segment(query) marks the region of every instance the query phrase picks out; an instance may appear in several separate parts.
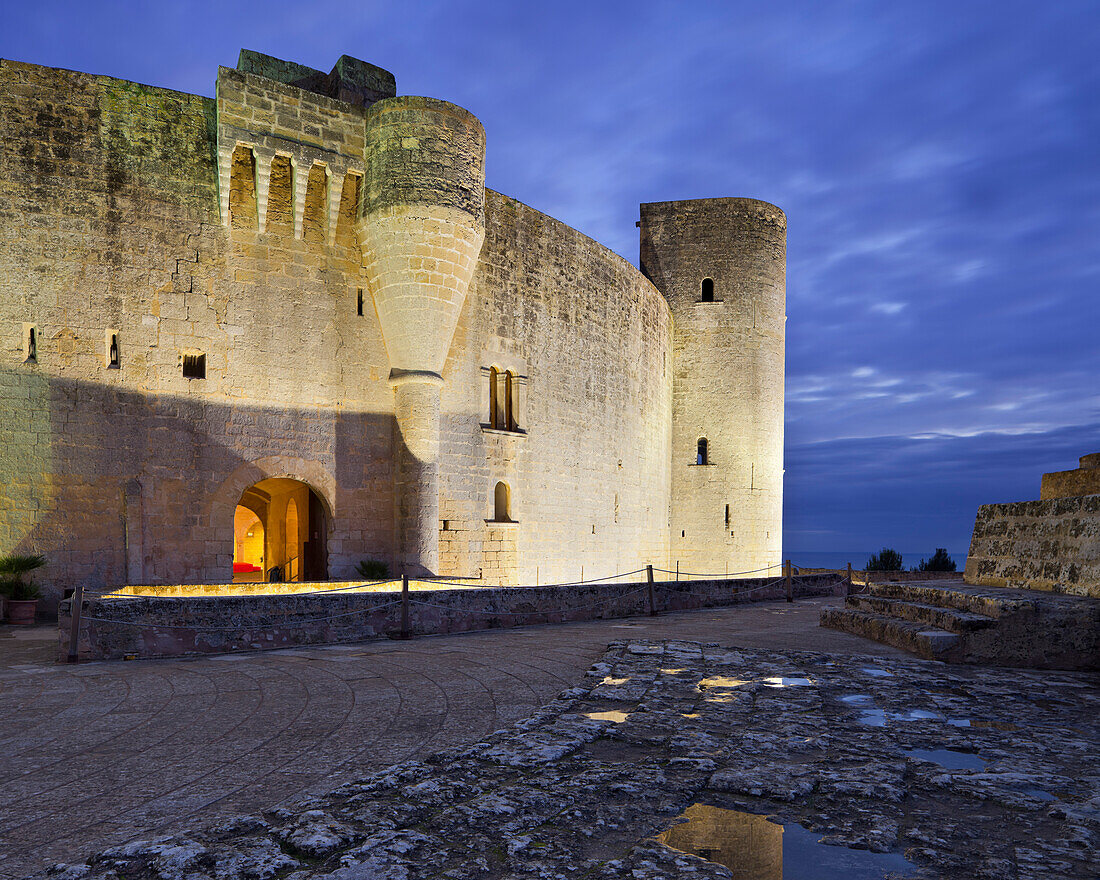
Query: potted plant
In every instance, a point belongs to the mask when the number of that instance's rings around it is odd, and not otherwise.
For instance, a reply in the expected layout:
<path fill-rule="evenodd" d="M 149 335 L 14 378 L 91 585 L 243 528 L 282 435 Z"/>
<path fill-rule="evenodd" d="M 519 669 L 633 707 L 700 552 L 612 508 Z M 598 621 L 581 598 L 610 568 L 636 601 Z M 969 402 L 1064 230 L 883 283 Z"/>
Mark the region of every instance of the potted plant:
<path fill-rule="evenodd" d="M 24 575 L 45 565 L 46 561 L 45 557 L 39 554 L 31 555 L 13 555 L 0 558 L 0 591 L 6 598 L 8 622 L 15 625 L 32 625 L 35 621 L 39 589 L 33 581 L 24 580 Z"/>

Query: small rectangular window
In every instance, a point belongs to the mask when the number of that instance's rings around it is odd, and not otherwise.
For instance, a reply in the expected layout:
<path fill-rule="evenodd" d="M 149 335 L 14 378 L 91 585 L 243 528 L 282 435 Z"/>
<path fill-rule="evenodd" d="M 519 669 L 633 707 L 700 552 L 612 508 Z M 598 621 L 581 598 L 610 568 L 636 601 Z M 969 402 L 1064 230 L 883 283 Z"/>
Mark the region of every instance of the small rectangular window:
<path fill-rule="evenodd" d="M 205 354 L 184 354 L 182 368 L 184 377 L 191 379 L 205 379 L 206 375 L 205 358 Z"/>
<path fill-rule="evenodd" d="M 360 287 L 357 292 L 357 316 L 364 316 L 364 296 L 363 291 Z"/>

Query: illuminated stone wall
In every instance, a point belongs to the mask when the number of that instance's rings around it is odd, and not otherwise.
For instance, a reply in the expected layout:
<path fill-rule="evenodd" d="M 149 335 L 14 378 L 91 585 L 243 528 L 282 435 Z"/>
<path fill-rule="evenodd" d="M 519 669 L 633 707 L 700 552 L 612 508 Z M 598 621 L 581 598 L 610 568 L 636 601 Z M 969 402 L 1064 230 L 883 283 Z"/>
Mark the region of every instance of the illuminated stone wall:
<path fill-rule="evenodd" d="M 978 510 L 967 560 L 964 579 L 969 584 L 1063 592 L 1100 598 L 1100 494 L 1013 503 L 982 505 Z"/>
<path fill-rule="evenodd" d="M 721 576 L 724 572 L 755 571 L 781 564 L 782 519 L 786 217 L 776 206 L 750 199 L 705 199 L 641 205 L 641 268 L 667 297 L 675 321 L 671 480 L 671 553 L 685 571 Z M 706 463 L 698 464 L 698 445 L 703 437 L 707 444 Z M 708 279 L 713 283 L 706 302 L 703 284 Z"/>
<path fill-rule="evenodd" d="M 234 511 L 244 489 L 265 478 L 288 477 L 310 485 L 327 511 L 329 574 L 344 579 L 363 558 L 409 565 L 400 512 L 413 491 L 400 472 L 402 440 L 393 371 L 439 372 L 437 446 L 438 534 L 418 535 L 413 550 L 445 574 L 507 584 L 587 579 L 675 560 L 669 540 L 673 415 L 673 311 L 652 283 L 623 259 L 550 217 L 481 187 L 480 169 L 431 159 L 458 153 L 478 123 L 446 123 L 423 130 L 386 107 L 412 109 L 423 119 L 448 104 L 394 97 L 385 72 L 345 57 L 329 75 L 244 52 L 241 70 L 220 68 L 214 100 L 102 77 L 4 61 L 0 68 L 0 552 L 43 551 L 50 559 L 42 578 L 51 598 L 80 581 L 91 588 L 129 583 L 205 583 L 231 580 Z M 431 203 L 444 211 L 484 197 L 484 244 L 471 237 L 453 264 L 473 270 L 449 346 L 417 347 L 412 318 L 383 333 L 385 252 L 409 228 L 407 208 L 430 200 L 381 197 L 418 166 L 453 188 L 454 199 Z M 721 351 L 745 344 L 748 362 L 761 353 L 768 365 L 743 371 L 761 392 L 758 421 L 742 426 L 747 449 L 781 437 L 782 317 L 781 265 L 761 301 L 760 330 L 725 336 Z M 746 532 L 763 532 L 768 562 L 778 555 L 779 458 L 749 455 L 769 489 L 745 491 Z M 515 424 L 502 431 L 489 426 L 488 377 L 491 367 L 512 373 Z M 502 480 L 511 489 L 513 523 L 493 523 L 493 489 Z M 416 248 L 442 246 L 441 218 L 420 216 L 420 231 L 441 233 Z M 727 238 L 703 235 L 690 260 L 727 246 Z M 393 121 L 381 154 L 369 146 L 382 119 Z M 717 259 L 732 282 L 740 264 L 755 272 L 758 262 Z M 428 293 L 450 296 L 424 261 Z M 393 229 L 363 227 L 363 217 L 383 214 Z M 781 236 L 767 239 L 768 260 L 781 259 Z M 34 329 L 38 359 L 27 362 L 29 330 Z M 204 378 L 187 378 L 183 369 L 202 363 Z M 405 182 L 411 193 L 428 178 L 419 173 Z M 710 542 L 709 567 L 727 545 Z M 118 365 L 110 364 L 110 339 L 117 341 Z M 416 253 L 438 267 L 441 254 Z M 753 219 L 744 228 L 774 229 Z"/>
<path fill-rule="evenodd" d="M 1093 494 L 1100 494 L 1100 453 L 1094 453 L 1080 457 L 1079 469 L 1042 474 L 1040 499 L 1044 500 L 1056 498 L 1072 497 Z"/>

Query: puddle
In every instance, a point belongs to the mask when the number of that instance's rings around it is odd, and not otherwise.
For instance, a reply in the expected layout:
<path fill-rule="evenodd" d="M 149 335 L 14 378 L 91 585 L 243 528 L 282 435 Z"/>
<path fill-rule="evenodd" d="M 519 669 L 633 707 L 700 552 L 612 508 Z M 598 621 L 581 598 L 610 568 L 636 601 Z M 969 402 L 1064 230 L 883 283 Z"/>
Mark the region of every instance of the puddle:
<path fill-rule="evenodd" d="M 766 686 L 779 688 L 783 687 L 802 686 L 807 686 L 815 683 L 810 679 L 805 678 L 770 677 L 762 680 Z"/>
<path fill-rule="evenodd" d="M 895 722 L 907 722 L 929 720 L 944 720 L 943 716 L 939 713 L 923 710 L 910 710 L 903 712 L 886 711 L 878 708 L 864 708 L 863 704 L 871 698 L 866 695 L 850 695 L 840 698 L 840 701 L 860 709 L 859 723 L 869 726 L 881 727 L 885 726 L 887 720 Z"/>
<path fill-rule="evenodd" d="M 857 719 L 859 723 L 869 726 L 884 727 L 886 722 L 886 714 L 883 710 L 877 709 L 862 710 L 860 717 Z"/>
<path fill-rule="evenodd" d="M 583 713 L 585 716 L 593 720 L 602 720 L 611 721 L 615 723 L 622 723 L 629 717 L 629 713 L 617 710 L 599 712 L 591 712 Z"/>
<path fill-rule="evenodd" d="M 1053 794 L 1044 790 L 1036 788 L 1023 789 L 1022 793 L 1039 800 L 1048 802 L 1057 800 L 1058 798 Z"/>
<path fill-rule="evenodd" d="M 913 749 L 905 752 L 905 754 L 916 759 L 931 762 L 950 770 L 972 770 L 983 771 L 986 765 L 985 761 L 975 754 L 947 749 L 928 750 L 924 749 Z"/>
<path fill-rule="evenodd" d="M 713 676 L 701 680 L 698 685 L 699 690 L 722 688 L 735 688 L 748 683 L 748 681 L 722 676 Z"/>
<path fill-rule="evenodd" d="M 869 675 L 876 677 L 894 677 L 894 674 L 881 668 L 873 667 L 864 667 L 860 670 Z"/>
<path fill-rule="evenodd" d="M 882 854 L 819 843 L 820 834 L 809 831 L 795 823 L 781 825 L 762 816 L 695 803 L 680 817 L 687 820 L 658 835 L 657 839 L 670 848 L 702 857 L 729 869 L 734 880 L 883 880 L 887 877 L 913 876 L 916 868 L 899 854 Z"/>

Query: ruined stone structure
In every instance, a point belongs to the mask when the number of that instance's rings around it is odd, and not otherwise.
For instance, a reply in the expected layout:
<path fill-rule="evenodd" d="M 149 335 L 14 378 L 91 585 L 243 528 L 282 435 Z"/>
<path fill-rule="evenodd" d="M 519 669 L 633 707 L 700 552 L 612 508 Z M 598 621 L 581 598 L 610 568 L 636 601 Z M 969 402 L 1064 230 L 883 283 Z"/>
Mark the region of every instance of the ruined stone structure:
<path fill-rule="evenodd" d="M 1100 452 L 1081 457 L 1079 469 L 1043 474 L 1039 501 L 981 505 L 978 509 L 964 576 L 968 584 L 1050 591 L 1100 598 Z"/>
<path fill-rule="evenodd" d="M 329 74 L 244 50 L 236 69 L 219 68 L 214 100 L 94 75 L 0 61 L 0 553 L 40 551 L 50 558 L 44 579 L 54 597 L 65 587 L 354 577 L 357 562 L 375 559 L 398 571 L 509 585 L 594 579 L 652 564 L 707 574 L 763 569 L 781 562 L 785 217 L 776 207 L 750 199 L 712 199 L 641 206 L 641 270 L 564 224 L 484 187 L 484 130 L 473 114 L 440 100 L 397 95 L 392 74 L 344 55 Z"/>

